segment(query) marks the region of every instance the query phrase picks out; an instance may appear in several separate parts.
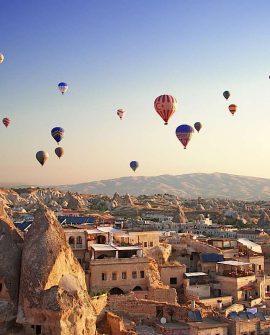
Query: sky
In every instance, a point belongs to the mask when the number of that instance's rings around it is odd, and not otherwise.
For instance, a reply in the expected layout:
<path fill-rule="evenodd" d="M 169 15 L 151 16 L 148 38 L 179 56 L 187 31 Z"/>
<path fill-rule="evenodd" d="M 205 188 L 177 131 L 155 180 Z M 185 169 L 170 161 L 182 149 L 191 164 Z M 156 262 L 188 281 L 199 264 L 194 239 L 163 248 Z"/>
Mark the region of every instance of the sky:
<path fill-rule="evenodd" d="M 6 56 L 0 67 L 0 118 L 9 116 L 12 122 L 8 129 L 0 125 L 0 183 L 15 183 L 41 185 L 71 184 L 133 175 L 128 162 L 136 159 L 140 165 L 135 174 L 147 176 L 169 174 L 175 175 L 200 172 L 210 173 L 219 172 L 270 178 L 269 140 L 270 110 L 270 29 L 269 20 L 270 2 L 261 0 L 135 0 L 45 0 L 10 0 L 0 2 L 0 52 Z M 154 109 L 153 102 L 161 93 L 175 96 L 178 101 L 178 108 L 166 127 Z M 185 151 L 175 135 L 175 128 L 181 124 L 193 124 L 198 121 L 203 124 L 202 130 L 194 135 Z M 66 154 L 59 161 L 54 152 L 57 145 L 50 133 L 55 125 L 65 128 L 65 136 L 61 143 Z M 51 155 L 43 167 L 34 159 L 38 150 L 46 150 Z M 57 88 L 58 82 L 68 82 L 69 91 L 62 96 Z M 115 113 L 119 107 L 127 111 L 125 117 L 121 122 Z M 231 102 L 239 106 L 234 117 L 229 113 L 228 106 Z M 227 89 L 232 93 L 227 102 L 221 93 Z"/>

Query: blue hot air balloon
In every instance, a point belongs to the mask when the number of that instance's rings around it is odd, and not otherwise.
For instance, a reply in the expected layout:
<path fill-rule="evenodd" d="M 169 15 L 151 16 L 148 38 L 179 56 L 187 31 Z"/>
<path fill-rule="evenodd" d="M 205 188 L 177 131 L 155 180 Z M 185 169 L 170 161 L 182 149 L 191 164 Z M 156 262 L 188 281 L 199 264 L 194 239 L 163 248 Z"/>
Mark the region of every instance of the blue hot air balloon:
<path fill-rule="evenodd" d="M 136 161 L 131 161 L 130 164 L 131 169 L 135 172 L 138 167 L 139 167 L 139 163 Z"/>
<path fill-rule="evenodd" d="M 58 84 L 58 88 L 62 94 L 63 95 L 68 89 L 68 84 L 63 82 L 61 82 Z"/>
<path fill-rule="evenodd" d="M 51 134 L 52 136 L 58 144 L 59 144 L 59 143 L 62 139 L 64 136 L 64 129 L 60 127 L 55 127 L 51 130 Z"/>
<path fill-rule="evenodd" d="M 179 126 L 176 129 L 176 135 L 177 137 L 184 147 L 185 150 L 188 144 L 192 136 L 194 131 L 193 127 L 189 125 L 184 124 Z"/>

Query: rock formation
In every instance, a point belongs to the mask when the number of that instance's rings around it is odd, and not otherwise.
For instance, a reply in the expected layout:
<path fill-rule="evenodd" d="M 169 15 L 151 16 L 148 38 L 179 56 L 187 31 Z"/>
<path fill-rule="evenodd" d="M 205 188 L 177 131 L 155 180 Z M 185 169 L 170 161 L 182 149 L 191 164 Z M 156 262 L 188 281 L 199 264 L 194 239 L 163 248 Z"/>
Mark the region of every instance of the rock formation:
<path fill-rule="evenodd" d="M 18 298 L 19 292 L 20 269 L 23 239 L 20 232 L 16 228 L 13 223 L 7 215 L 4 209 L 4 204 L 0 202 L 0 328 L 5 331 L 7 324 L 16 320 Z"/>
<path fill-rule="evenodd" d="M 17 322 L 23 324 L 41 327 L 43 335 L 90 335 L 95 334 L 95 324 L 96 318 L 93 307 L 86 288 L 85 277 L 83 270 L 74 256 L 72 250 L 66 242 L 63 230 L 52 211 L 41 205 L 37 213 L 34 221 L 26 236 L 24 244 L 21 269 L 20 292 Z"/>
<path fill-rule="evenodd" d="M 181 206 L 178 206 L 174 214 L 173 221 L 173 222 L 180 223 L 186 223 L 188 221 L 186 216 Z"/>

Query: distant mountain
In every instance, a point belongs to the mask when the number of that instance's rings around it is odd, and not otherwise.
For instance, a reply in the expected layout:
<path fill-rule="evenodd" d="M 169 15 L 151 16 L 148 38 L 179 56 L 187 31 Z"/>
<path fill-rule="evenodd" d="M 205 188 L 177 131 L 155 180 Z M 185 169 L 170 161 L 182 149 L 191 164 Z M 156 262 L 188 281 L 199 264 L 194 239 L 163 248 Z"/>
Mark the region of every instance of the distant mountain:
<path fill-rule="evenodd" d="M 124 194 L 128 193 L 132 195 L 148 194 L 149 195 L 160 193 L 167 193 L 177 195 L 184 198 L 195 198 L 199 196 L 206 198 L 227 198 L 243 200 L 270 200 L 270 179 L 243 176 L 220 173 L 214 173 L 210 174 L 202 173 L 195 173 L 193 174 L 186 174 L 174 176 L 172 175 L 165 175 L 149 177 L 138 176 L 132 177 L 127 177 L 70 185 L 59 186 L 58 189 L 65 191 L 69 190 L 73 192 L 112 195 L 116 192 L 120 194 Z"/>

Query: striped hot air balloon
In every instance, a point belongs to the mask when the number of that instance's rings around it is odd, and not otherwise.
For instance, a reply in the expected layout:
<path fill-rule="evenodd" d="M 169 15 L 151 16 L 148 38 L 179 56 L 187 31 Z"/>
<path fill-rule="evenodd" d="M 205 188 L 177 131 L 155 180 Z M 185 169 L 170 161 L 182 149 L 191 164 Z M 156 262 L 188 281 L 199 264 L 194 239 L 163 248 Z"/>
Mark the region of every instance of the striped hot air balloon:
<path fill-rule="evenodd" d="M 189 125 L 184 124 L 179 126 L 176 129 L 176 135 L 178 139 L 182 144 L 184 147 L 185 150 L 186 148 L 186 147 L 191 139 L 194 131 L 193 127 Z"/>
<path fill-rule="evenodd" d="M 228 105 L 230 106 L 228 107 L 230 112 L 231 112 L 232 115 L 234 115 L 234 113 L 235 113 L 237 109 L 237 105 L 233 104 L 230 104 L 232 105 Z"/>
<path fill-rule="evenodd" d="M 163 124 L 167 125 L 170 118 L 174 113 L 176 110 L 177 106 L 177 102 L 176 98 L 170 95 L 162 95 L 158 97 L 157 97 L 154 102 L 154 107 L 156 111 L 164 121 L 165 123 Z"/>
<path fill-rule="evenodd" d="M 10 118 L 6 117 L 5 118 L 4 117 L 2 121 L 6 128 L 9 126 L 11 121 Z"/>
<path fill-rule="evenodd" d="M 64 129 L 60 127 L 55 127 L 51 130 L 51 134 L 52 136 L 58 144 L 59 144 L 59 143 L 62 139 L 64 136 Z"/>

